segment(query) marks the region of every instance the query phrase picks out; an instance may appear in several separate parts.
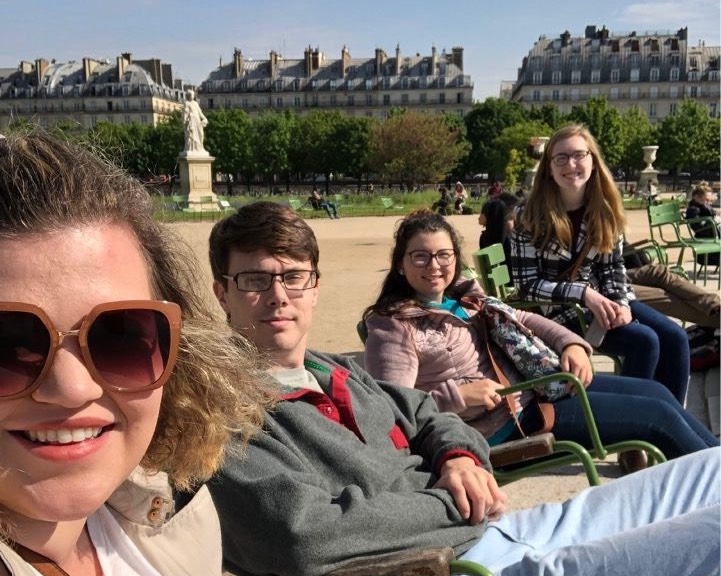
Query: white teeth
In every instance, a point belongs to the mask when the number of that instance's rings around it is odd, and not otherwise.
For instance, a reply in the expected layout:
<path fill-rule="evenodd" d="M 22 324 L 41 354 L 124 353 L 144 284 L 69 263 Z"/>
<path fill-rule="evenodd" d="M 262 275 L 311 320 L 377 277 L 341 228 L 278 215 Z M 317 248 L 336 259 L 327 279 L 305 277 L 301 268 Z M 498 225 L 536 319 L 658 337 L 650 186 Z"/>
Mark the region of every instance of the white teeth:
<path fill-rule="evenodd" d="M 49 430 L 27 431 L 24 433 L 27 438 L 34 442 L 68 444 L 74 442 L 81 442 L 88 439 L 97 437 L 102 431 L 102 427 L 86 427 L 84 428 Z"/>

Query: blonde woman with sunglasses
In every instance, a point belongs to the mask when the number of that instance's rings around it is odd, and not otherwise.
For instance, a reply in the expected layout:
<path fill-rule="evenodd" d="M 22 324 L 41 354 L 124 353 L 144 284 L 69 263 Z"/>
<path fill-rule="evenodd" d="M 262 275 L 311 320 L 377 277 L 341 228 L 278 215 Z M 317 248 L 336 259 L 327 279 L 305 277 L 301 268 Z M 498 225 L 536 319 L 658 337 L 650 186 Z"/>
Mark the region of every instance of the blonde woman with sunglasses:
<path fill-rule="evenodd" d="M 213 322 L 194 289 L 193 264 L 180 242 L 153 220 L 151 198 L 139 183 L 84 149 L 40 133 L 0 137 L 0 440 L 0 574 L 135 575 L 143 576 L 221 574 L 219 523 L 207 490 L 199 486 L 220 466 L 227 441 L 235 430 L 245 440 L 258 430 L 271 394 L 257 389 L 258 373 L 248 349 Z M 175 506 L 173 489 L 192 489 L 196 493 L 183 507 Z"/>

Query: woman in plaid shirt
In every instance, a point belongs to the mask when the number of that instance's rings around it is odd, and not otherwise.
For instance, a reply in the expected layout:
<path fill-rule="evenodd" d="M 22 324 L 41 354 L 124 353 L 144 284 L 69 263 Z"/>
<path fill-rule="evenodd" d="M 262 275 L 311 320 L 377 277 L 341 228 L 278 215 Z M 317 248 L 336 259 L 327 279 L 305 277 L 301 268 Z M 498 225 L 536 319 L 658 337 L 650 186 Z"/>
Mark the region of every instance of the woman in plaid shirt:
<path fill-rule="evenodd" d="M 564 304 L 577 303 L 585 309 L 587 322 L 595 321 L 607 333 L 598 347 L 599 352 L 622 357 L 621 375 L 659 380 L 684 404 L 691 362 L 688 341 L 684 330 L 669 318 L 638 301 L 627 278 L 622 256 L 623 234 L 626 222 L 621 198 L 594 138 L 583 125 L 568 125 L 554 134 L 545 149 L 530 195 L 511 240 L 511 264 L 514 284 L 525 300 L 548 303 L 546 316 L 581 334 L 581 329 L 575 311 Z"/>

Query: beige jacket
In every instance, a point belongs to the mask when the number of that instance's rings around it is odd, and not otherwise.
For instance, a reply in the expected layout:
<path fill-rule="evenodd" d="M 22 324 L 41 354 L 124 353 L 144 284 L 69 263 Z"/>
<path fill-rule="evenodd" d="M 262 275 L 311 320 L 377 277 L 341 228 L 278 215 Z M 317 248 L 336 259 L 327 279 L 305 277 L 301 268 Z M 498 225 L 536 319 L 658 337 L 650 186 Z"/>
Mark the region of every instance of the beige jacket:
<path fill-rule="evenodd" d="M 175 514 L 171 491 L 166 474 L 148 475 L 138 468 L 111 496 L 106 504 L 125 531 L 147 560 L 163 575 L 176 576 L 221 575 L 222 553 L 219 521 L 208 489 L 204 485 L 186 506 Z M 15 576 L 35 576 L 30 566 L 7 544 L 0 542 L 0 575 L 9 574 Z M 5 565 L 9 571 L 4 570 Z"/>

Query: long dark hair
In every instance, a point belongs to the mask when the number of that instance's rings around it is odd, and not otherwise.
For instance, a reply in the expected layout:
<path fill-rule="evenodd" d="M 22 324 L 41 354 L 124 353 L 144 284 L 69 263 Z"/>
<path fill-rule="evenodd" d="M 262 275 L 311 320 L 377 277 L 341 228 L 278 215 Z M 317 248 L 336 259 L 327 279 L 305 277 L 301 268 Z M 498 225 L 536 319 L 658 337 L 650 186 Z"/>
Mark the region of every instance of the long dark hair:
<path fill-rule="evenodd" d="M 441 215 L 428 209 L 421 209 L 412 212 L 401 220 L 394 235 L 395 243 L 392 252 L 390 269 L 383 282 L 376 302 L 367 308 L 362 315 L 364 319 L 373 312 L 388 315 L 404 307 L 420 305 L 415 298 L 415 291 L 404 276 L 400 272 L 401 264 L 411 239 L 419 233 L 446 232 L 449 236 L 456 254 L 454 275 L 451 284 L 452 286 L 459 277 L 463 268 L 462 249 L 462 238 L 452 225 Z"/>
<path fill-rule="evenodd" d="M 512 212 L 519 203 L 519 199 L 515 196 L 507 192 L 503 192 L 498 196 L 488 200 L 482 207 L 481 212 L 485 217 L 486 222 L 486 226 L 480 237 L 479 244 L 479 248 L 484 248 L 492 244 L 499 243 L 504 244 L 508 235 L 506 222 Z"/>

